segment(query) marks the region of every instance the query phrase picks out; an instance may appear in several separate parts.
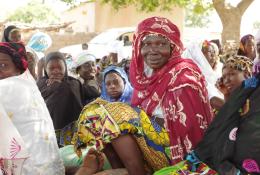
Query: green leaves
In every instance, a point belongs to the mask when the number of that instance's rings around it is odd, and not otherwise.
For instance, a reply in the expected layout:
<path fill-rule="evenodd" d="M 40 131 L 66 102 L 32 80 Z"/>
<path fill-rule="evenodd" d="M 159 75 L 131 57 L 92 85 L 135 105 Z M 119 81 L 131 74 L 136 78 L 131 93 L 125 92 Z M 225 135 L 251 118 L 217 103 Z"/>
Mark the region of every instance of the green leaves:
<path fill-rule="evenodd" d="M 136 6 L 138 10 L 148 12 L 152 12 L 158 9 L 162 11 L 171 11 L 173 7 L 177 7 L 176 6 L 185 8 L 186 12 L 186 16 L 185 20 L 186 26 L 193 27 L 199 27 L 206 26 L 209 22 L 209 17 L 208 19 L 209 14 L 213 8 L 212 3 L 211 1 L 207 0 L 101 0 L 102 3 L 106 3 L 112 6 L 114 9 L 119 10 L 120 8 L 124 8 L 130 5 L 132 5 Z"/>
<path fill-rule="evenodd" d="M 49 24 L 53 24 L 58 22 L 59 20 L 59 19 L 52 9 L 45 5 L 41 3 L 34 1 L 31 2 L 26 5 L 26 6 L 18 8 L 18 9 L 8 17 L 8 20 L 12 21 L 16 21 L 25 23 L 42 24 L 42 23 Z"/>

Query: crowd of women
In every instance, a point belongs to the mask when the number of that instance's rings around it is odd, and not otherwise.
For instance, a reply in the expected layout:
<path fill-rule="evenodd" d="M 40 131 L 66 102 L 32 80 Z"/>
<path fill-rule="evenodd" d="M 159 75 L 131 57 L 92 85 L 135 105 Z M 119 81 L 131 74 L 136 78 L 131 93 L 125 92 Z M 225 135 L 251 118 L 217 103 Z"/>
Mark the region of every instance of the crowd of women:
<path fill-rule="evenodd" d="M 97 173 L 106 169 L 118 169 L 123 168 L 128 175 L 207 174 L 235 175 L 244 174 L 260 174 L 260 108 L 258 104 L 260 96 L 260 74 L 260 30 L 256 36 L 248 35 L 242 37 L 239 47 L 235 54 L 227 54 L 216 40 L 209 41 L 193 42 L 183 47 L 178 27 L 169 20 L 161 17 L 152 17 L 143 20 L 138 25 L 132 43 L 133 51 L 131 60 L 124 60 L 120 63 L 110 62 L 110 57 L 105 57 L 100 60 L 86 51 L 78 54 L 69 67 L 66 54 L 58 52 L 43 53 L 51 46 L 51 39 L 47 34 L 39 32 L 32 36 L 28 43 L 23 43 L 21 30 L 14 26 L 10 26 L 5 29 L 0 47 L 0 136 L 1 140 L 0 149 L 0 175 L 13 175 L 51 175 L 68 174 L 87 175 Z M 222 55 L 228 55 L 225 59 Z"/>

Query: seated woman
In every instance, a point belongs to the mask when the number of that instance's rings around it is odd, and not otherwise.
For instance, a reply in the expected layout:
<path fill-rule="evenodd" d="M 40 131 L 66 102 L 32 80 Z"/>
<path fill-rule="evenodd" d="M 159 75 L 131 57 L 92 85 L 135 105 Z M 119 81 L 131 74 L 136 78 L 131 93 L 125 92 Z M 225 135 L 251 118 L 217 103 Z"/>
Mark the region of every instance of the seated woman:
<path fill-rule="evenodd" d="M 75 71 L 82 83 L 84 88 L 91 96 L 85 103 L 86 104 L 91 101 L 95 99 L 100 96 L 100 86 L 97 80 L 97 73 L 96 60 L 95 56 L 92 55 L 86 52 L 83 52 L 76 56 L 75 60 Z"/>
<path fill-rule="evenodd" d="M 103 99 L 111 102 L 116 101 L 122 102 L 130 104 L 132 95 L 133 89 L 128 79 L 128 77 L 124 70 L 122 68 L 115 66 L 109 66 L 104 70 L 103 75 L 102 87 L 101 98 Z"/>
<path fill-rule="evenodd" d="M 244 80 L 249 78 L 252 77 L 252 70 L 253 62 L 249 58 L 242 56 L 234 55 L 227 59 L 222 70 L 223 74 L 220 80 L 217 84 L 218 87 L 220 91 L 224 94 L 225 100 L 226 101 L 234 90 L 241 85 Z"/>
<path fill-rule="evenodd" d="M 0 136 L 1 140 L 0 149 L 0 174 L 12 174 L 33 175 L 37 174 L 48 175 L 64 175 L 64 168 L 63 163 L 59 155 L 56 137 L 50 115 L 33 77 L 32 77 L 27 68 L 26 53 L 24 46 L 19 43 L 9 43 L 1 42 L 0 45 L 0 122 Z"/>
<path fill-rule="evenodd" d="M 207 83 L 208 97 L 210 101 L 211 107 L 217 110 L 221 108 L 223 106 L 224 102 L 224 98 L 223 94 L 219 91 L 215 85 L 219 77 L 220 78 L 222 74 L 222 64 L 219 60 L 217 54 L 218 54 L 216 49 L 214 45 L 210 42 L 205 40 L 205 41 L 199 43 L 195 42 L 190 44 L 186 49 L 183 54 L 183 57 L 192 59 L 198 66 L 202 72 L 205 77 Z"/>
<path fill-rule="evenodd" d="M 212 119 L 212 115 L 207 92 L 204 78 L 199 69 L 191 60 L 181 58 L 183 47 L 180 37 L 180 33 L 176 25 L 167 19 L 159 17 L 152 17 L 146 19 L 139 24 L 134 36 L 133 49 L 133 56 L 130 68 L 130 77 L 134 90 L 131 102 L 134 107 L 138 107 L 142 109 L 132 108 L 125 103 L 117 102 L 107 102 L 99 99 L 88 105 L 82 111 L 79 121 L 78 127 L 79 129 L 78 134 L 81 141 L 88 145 L 95 144 L 99 150 L 103 149 L 109 160 L 113 168 L 125 167 L 128 171 L 130 175 L 143 175 L 147 173 L 155 171 L 170 164 L 173 164 L 183 160 L 184 156 L 193 149 L 202 138 L 207 127 Z M 166 151 L 169 155 L 167 158 Z M 144 167 L 148 167 L 149 171 Z"/>
<path fill-rule="evenodd" d="M 252 78 L 251 68 L 252 70 L 252 60 L 246 57 L 234 55 L 227 60 L 223 68 L 223 85 L 226 89 L 225 96 L 226 102 L 210 125 L 202 140 L 195 149 L 193 153 L 187 156 L 187 161 L 170 168 L 174 173 L 181 174 L 181 170 L 184 173 L 189 174 L 197 172 L 203 174 L 207 171 L 212 172 L 207 174 L 233 175 L 252 174 L 260 174 L 260 152 L 258 148 L 260 145 L 260 128 L 258 103 L 259 97 L 259 76 Z M 205 163 L 214 170 L 211 170 L 203 163 Z M 166 172 L 165 168 L 161 173 Z M 156 175 L 160 175 L 159 171 Z"/>
<path fill-rule="evenodd" d="M 51 52 L 46 56 L 45 61 L 45 76 L 38 81 L 37 84 L 49 110 L 56 132 L 59 146 L 69 145 L 73 134 L 74 126 L 74 121 L 76 121 L 83 107 L 84 103 L 88 96 L 84 90 L 81 83 L 76 79 L 67 75 L 67 69 L 64 58 L 63 54 L 59 52 Z"/>

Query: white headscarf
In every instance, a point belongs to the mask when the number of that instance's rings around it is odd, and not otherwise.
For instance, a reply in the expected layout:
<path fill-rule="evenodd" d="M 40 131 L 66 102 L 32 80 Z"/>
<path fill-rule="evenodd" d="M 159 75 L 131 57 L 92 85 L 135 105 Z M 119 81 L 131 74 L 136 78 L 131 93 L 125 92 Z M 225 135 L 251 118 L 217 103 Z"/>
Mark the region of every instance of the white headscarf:
<path fill-rule="evenodd" d="M 187 46 L 182 56 L 183 58 L 187 58 L 191 59 L 195 62 L 202 72 L 206 80 L 207 84 L 207 88 L 209 96 L 209 100 L 210 99 L 215 96 L 223 99 L 223 94 L 217 89 L 215 85 L 218 79 L 221 75 L 217 75 L 217 74 L 212 68 L 204 55 L 201 50 L 202 48 L 202 43 L 194 42 Z"/>
<path fill-rule="evenodd" d="M 76 69 L 80 66 L 86 63 L 87 62 L 91 61 L 96 62 L 96 57 L 94 55 L 90 54 L 86 51 L 85 51 L 83 52 L 82 52 L 75 57 L 75 63 L 74 61 L 75 65 L 73 67 Z"/>

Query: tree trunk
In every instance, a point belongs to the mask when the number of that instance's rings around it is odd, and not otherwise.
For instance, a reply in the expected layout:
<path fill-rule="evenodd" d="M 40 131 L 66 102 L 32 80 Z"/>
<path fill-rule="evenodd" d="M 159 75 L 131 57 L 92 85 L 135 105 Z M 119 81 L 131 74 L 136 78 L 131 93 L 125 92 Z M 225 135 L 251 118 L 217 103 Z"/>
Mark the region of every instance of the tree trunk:
<path fill-rule="evenodd" d="M 219 16 L 221 20 L 223 28 L 222 33 L 222 43 L 224 44 L 229 40 L 234 40 L 235 42 L 239 42 L 240 36 L 240 30 L 241 20 L 243 15 L 246 10 L 254 0 L 241 0 L 236 7 L 234 7 L 229 4 L 225 4 L 225 0 L 212 0 L 213 4 L 213 5 Z"/>
<path fill-rule="evenodd" d="M 220 18 L 222 23 L 223 28 L 222 33 L 222 42 L 223 44 L 229 41 L 239 42 L 240 38 L 240 31 L 242 15 L 239 11 L 229 11 L 226 13 L 222 14 L 222 18 Z"/>

